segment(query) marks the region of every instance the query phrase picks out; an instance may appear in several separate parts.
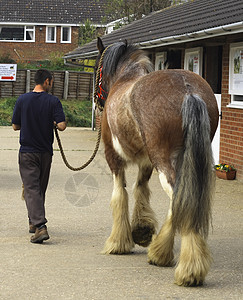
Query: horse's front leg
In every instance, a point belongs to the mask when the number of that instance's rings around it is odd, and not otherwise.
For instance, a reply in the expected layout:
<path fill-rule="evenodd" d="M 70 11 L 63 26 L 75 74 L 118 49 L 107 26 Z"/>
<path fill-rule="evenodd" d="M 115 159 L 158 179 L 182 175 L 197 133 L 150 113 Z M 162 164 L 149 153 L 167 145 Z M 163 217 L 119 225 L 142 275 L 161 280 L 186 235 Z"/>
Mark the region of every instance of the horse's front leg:
<path fill-rule="evenodd" d="M 152 174 L 153 168 L 150 162 L 139 166 L 139 171 L 137 180 L 134 186 L 133 194 L 134 192 L 135 203 L 132 220 L 132 233 L 133 239 L 135 243 L 141 246 L 146 247 L 151 243 L 152 237 L 155 233 L 157 225 L 157 221 L 156 220 L 155 215 L 150 205 L 150 199 L 149 201 L 150 193 L 148 182 Z"/>
<path fill-rule="evenodd" d="M 111 205 L 113 217 L 113 224 L 112 231 L 109 238 L 107 240 L 103 252 L 107 254 L 120 254 L 129 253 L 134 246 L 134 243 L 132 238 L 130 222 L 129 221 L 128 200 L 128 196 L 127 192 L 125 188 L 126 185 L 124 168 L 119 170 L 118 175 L 114 175 L 114 184 L 111 202 Z"/>

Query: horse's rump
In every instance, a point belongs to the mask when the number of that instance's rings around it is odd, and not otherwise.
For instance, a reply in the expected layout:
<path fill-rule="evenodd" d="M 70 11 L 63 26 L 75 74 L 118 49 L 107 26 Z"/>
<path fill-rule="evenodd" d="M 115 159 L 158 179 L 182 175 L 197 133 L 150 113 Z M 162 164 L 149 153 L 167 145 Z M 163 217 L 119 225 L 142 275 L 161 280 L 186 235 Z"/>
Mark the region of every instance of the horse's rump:
<path fill-rule="evenodd" d="M 212 90 L 205 80 L 201 77 L 193 72 L 182 70 L 164 70 L 153 72 L 139 79 L 133 88 L 131 95 L 131 105 L 133 113 L 141 128 L 144 131 L 146 124 L 154 124 L 159 131 L 159 134 L 163 134 L 166 130 L 172 130 L 180 128 L 180 134 L 182 133 L 181 108 L 186 95 L 190 94 L 199 96 L 206 104 L 210 118 L 211 134 L 211 138 L 213 137 L 217 127 L 218 121 L 218 115 L 214 115 L 217 110 L 217 104 Z"/>
<path fill-rule="evenodd" d="M 181 70 L 164 70 L 151 73 L 139 79 L 133 88 L 130 101 L 133 114 L 139 126 L 145 144 L 149 151 L 150 158 L 155 165 L 163 160 L 163 156 L 167 157 L 176 152 L 184 145 L 184 135 L 182 125 L 182 113 L 181 115 L 182 104 L 187 94 L 196 95 L 203 100 L 206 104 L 210 120 L 211 132 L 211 140 L 216 130 L 219 116 L 215 114 L 215 109 L 217 112 L 217 104 L 213 93 L 209 85 L 198 75 L 189 71 Z"/>

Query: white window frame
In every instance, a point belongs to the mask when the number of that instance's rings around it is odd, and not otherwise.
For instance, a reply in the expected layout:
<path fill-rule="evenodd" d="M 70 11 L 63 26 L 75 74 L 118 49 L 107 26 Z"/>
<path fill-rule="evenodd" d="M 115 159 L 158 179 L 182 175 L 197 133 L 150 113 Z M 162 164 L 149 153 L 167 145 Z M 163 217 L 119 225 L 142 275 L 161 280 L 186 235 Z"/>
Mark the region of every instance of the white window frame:
<path fill-rule="evenodd" d="M 167 57 L 167 52 L 158 52 L 157 54 L 156 52 L 155 63 L 155 71 L 160 70 L 164 70 L 165 68 L 165 64 Z M 158 67 L 161 66 L 161 68 Z"/>
<path fill-rule="evenodd" d="M 203 48 L 201 47 L 196 47 L 198 48 L 193 48 L 187 49 L 185 50 L 184 69 L 186 70 L 190 70 L 189 63 L 191 63 L 193 64 L 191 70 L 192 71 L 201 76 L 202 76 L 203 57 Z"/>
<path fill-rule="evenodd" d="M 27 42 L 35 42 L 35 26 L 31 26 L 27 25 L 26 27 L 25 25 L 24 32 L 24 41 Z M 33 38 L 31 40 L 27 40 L 27 32 L 33 32 Z M 33 27 L 31 28 L 26 28 L 28 27 Z"/>
<path fill-rule="evenodd" d="M 31 25 L 9 25 L 11 26 L 5 25 L 0 26 L 3 27 L 19 27 L 24 29 L 24 31 L 23 40 L 0 40 L 2 42 L 28 42 L 32 43 L 35 42 L 35 26 Z M 26 40 L 27 32 L 33 32 L 33 38 L 31 40 L 27 40 L 27 38 Z M 26 28 L 28 27 L 33 27 L 31 28 Z"/>
<path fill-rule="evenodd" d="M 56 33 L 57 31 L 56 26 L 53 26 L 49 25 L 51 26 L 46 26 L 46 43 L 56 43 Z M 48 32 L 49 28 L 54 28 L 54 40 L 50 40 L 48 39 L 49 33 Z"/>
<path fill-rule="evenodd" d="M 71 39 L 72 27 L 70 26 L 62 26 L 61 29 L 61 43 L 71 43 Z M 63 41 L 63 30 L 64 28 L 68 28 L 69 30 L 69 40 L 67 41 Z"/>
<path fill-rule="evenodd" d="M 239 43 L 236 43 L 230 44 L 229 59 L 229 93 L 231 96 L 231 103 L 227 106 L 233 108 L 238 108 L 243 109 L 243 46 L 243 42 Z M 237 73 L 235 73 L 235 67 L 237 67 L 235 64 L 236 55 L 239 60 L 238 64 Z M 242 100 L 239 100 L 240 97 Z"/>

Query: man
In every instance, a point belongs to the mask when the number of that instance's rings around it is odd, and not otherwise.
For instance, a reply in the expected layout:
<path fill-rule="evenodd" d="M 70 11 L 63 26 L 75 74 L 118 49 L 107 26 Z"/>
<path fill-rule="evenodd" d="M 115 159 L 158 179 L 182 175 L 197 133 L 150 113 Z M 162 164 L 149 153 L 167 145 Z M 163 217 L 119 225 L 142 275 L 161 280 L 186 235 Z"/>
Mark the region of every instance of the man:
<path fill-rule="evenodd" d="M 65 117 L 61 103 L 58 98 L 52 95 L 48 94 L 53 84 L 53 78 L 51 72 L 41 69 L 35 73 L 35 81 L 36 85 L 33 91 L 22 95 L 17 100 L 14 110 L 12 120 L 12 125 L 14 130 L 20 130 L 19 168 L 24 188 L 24 193 L 29 219 L 29 232 L 34 234 L 31 238 L 31 243 L 41 243 L 49 238 L 46 225 L 47 220 L 45 217 L 45 194 L 48 184 L 51 165 L 53 152 L 53 138 L 54 140 L 53 129 L 54 124 L 61 131 L 65 130 L 66 126 Z"/>

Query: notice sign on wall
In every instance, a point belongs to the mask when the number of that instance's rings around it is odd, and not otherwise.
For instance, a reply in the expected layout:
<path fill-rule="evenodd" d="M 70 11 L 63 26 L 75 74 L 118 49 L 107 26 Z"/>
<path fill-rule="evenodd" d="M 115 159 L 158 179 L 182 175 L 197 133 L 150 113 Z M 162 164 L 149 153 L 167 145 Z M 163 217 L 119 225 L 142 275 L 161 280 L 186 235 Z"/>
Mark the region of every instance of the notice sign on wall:
<path fill-rule="evenodd" d="M 184 68 L 185 70 L 189 70 L 198 74 L 202 76 L 202 65 L 203 55 L 203 51 L 201 47 L 197 47 L 199 48 L 194 48 L 186 49 L 185 51 Z"/>
<path fill-rule="evenodd" d="M 16 81 L 17 69 L 17 64 L 1 64 L 0 62 L 0 81 Z"/>
<path fill-rule="evenodd" d="M 230 94 L 235 95 L 243 95 L 243 43 L 236 43 L 230 45 L 230 51 L 229 72 L 229 90 Z"/>

